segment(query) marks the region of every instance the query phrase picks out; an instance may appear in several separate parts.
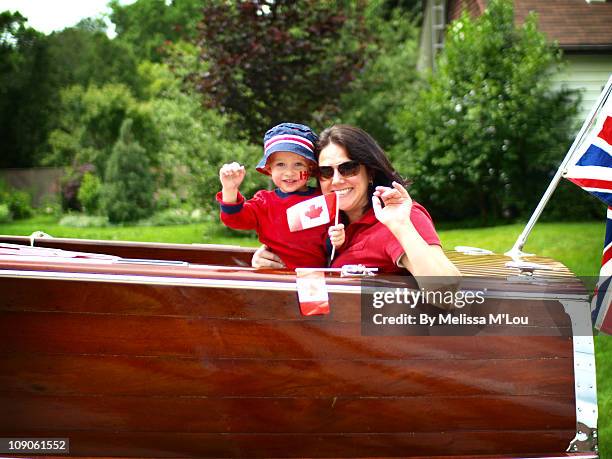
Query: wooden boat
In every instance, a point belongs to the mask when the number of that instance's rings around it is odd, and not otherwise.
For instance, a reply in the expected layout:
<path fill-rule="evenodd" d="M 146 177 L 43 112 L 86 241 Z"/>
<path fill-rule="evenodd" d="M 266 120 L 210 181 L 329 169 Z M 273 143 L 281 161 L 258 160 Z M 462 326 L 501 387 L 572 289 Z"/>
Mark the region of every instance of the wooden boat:
<path fill-rule="evenodd" d="M 224 246 L 139 243 L 36 238 L 34 247 L 108 255 L 96 257 L 73 253 L 23 250 L 32 242 L 26 237 L 0 236 L 0 278 L 0 437 L 70 438 L 70 456 L 159 457 L 562 457 L 597 458 L 597 410 L 592 335 L 578 329 L 589 322 L 587 294 L 569 270 L 554 260 L 533 257 L 528 264 L 509 267 L 507 256 L 449 253 L 466 278 L 487 275 L 489 288 L 481 311 L 507 309 L 531 314 L 535 322 L 521 333 L 497 332 L 478 327 L 462 336 L 362 336 L 361 278 L 327 275 L 331 315 L 301 316 L 296 297 L 295 272 L 250 269 L 252 249 Z M 415 289 L 413 278 L 387 280 L 390 287 L 403 282 Z"/>

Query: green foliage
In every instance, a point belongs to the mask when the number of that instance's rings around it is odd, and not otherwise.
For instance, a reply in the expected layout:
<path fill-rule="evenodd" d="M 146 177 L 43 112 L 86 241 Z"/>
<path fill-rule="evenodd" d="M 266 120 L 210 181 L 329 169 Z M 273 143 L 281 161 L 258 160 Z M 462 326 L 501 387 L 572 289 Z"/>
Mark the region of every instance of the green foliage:
<path fill-rule="evenodd" d="M 2 181 L 0 181 L 0 204 L 5 205 L 8 209 L 11 219 L 23 219 L 31 217 L 34 212 L 31 205 L 31 196 L 26 191 L 14 189 L 12 188 Z"/>
<path fill-rule="evenodd" d="M 390 148 L 394 142 L 393 138 L 394 134 L 390 120 L 403 107 L 402 98 L 397 96 L 411 91 L 416 79 L 417 42 L 416 38 L 418 29 L 412 19 L 412 14 L 396 9 L 386 13 L 384 4 L 374 2 L 370 6 L 366 19 L 366 25 L 369 30 L 375 31 L 375 38 L 368 46 L 364 68 L 341 97 L 340 110 L 337 121 L 358 126 L 372 135 L 383 148 Z M 389 19 L 383 19 L 387 13 Z"/>
<path fill-rule="evenodd" d="M 153 210 L 153 194 L 155 187 L 154 178 L 150 170 L 150 162 L 146 154 L 146 150 L 138 143 L 132 131 L 133 122 L 128 117 L 122 124 L 119 138 L 113 148 L 112 154 L 108 161 L 102 191 L 102 206 L 111 223 L 135 221 L 150 216 Z"/>
<path fill-rule="evenodd" d="M 37 208 L 36 215 L 43 215 L 54 216 L 59 218 L 62 214 L 61 196 L 54 194 L 50 194 L 42 197 Z"/>
<path fill-rule="evenodd" d="M 86 89 L 77 85 L 62 91 L 61 115 L 58 128 L 51 133 L 49 140 L 51 150 L 45 161 L 53 165 L 71 165 L 74 173 L 67 176 L 64 186 L 64 209 L 82 210 L 82 203 L 90 213 L 89 206 L 78 199 L 78 192 L 84 172 L 106 171 L 113 146 L 118 140 L 120 127 L 127 118 L 133 120 L 131 131 L 144 150 L 143 154 L 155 175 L 153 182 L 159 190 L 167 190 L 157 194 L 156 209 L 186 205 L 191 208 L 214 206 L 214 194 L 219 187 L 218 170 L 224 162 L 239 161 L 252 170 L 261 154 L 261 147 L 249 145 L 242 137 L 243 133 L 230 127 L 229 119 L 213 110 L 203 108 L 195 95 L 181 92 L 181 81 L 163 64 L 144 62 L 139 65 L 138 78 L 143 84 L 140 91 L 149 101 L 138 100 L 126 86 L 111 84 L 100 87 L 92 85 Z M 253 193 L 268 183 L 262 175 L 253 171 L 242 186 L 245 193 Z M 164 202 L 169 193 L 174 194 L 174 201 Z"/>
<path fill-rule="evenodd" d="M 0 152 L 0 167 L 28 167 L 36 164 L 45 141 L 49 122 L 47 113 L 52 106 L 52 89 L 49 80 L 45 78 L 48 72 L 49 62 L 45 37 L 35 30 L 25 26 L 26 18 L 17 12 L 13 13 L 6 11 L 0 14 Z"/>
<path fill-rule="evenodd" d="M 361 17 L 363 2 L 332 2 L 321 0 L 258 2 L 253 1 L 237 2 L 214 0 L 205 4 L 197 38 L 201 59 L 210 65 L 207 72 L 190 75 L 197 90 L 203 94 L 206 103 L 229 113 L 235 117 L 237 126 L 248 131 L 250 141 L 259 143 L 264 132 L 272 125 L 288 120 L 313 124 L 316 120 L 336 112 L 338 98 L 360 69 L 369 35 Z"/>
<path fill-rule="evenodd" d="M 605 216 L 606 208 L 599 199 L 580 189 L 574 184 L 563 178 L 559 184 L 541 216 L 541 221 L 554 221 L 583 220 L 594 219 L 601 222 L 605 221 Z M 539 196 L 534 196 L 530 203 L 535 210 Z"/>
<path fill-rule="evenodd" d="M 81 211 L 82 209 L 81 203 L 78 199 L 78 194 L 83 178 L 86 173 L 94 173 L 96 169 L 92 164 L 84 164 L 77 167 L 67 167 L 65 170 L 65 174 L 61 181 L 61 209 L 66 210 L 73 211 L 71 210 Z"/>
<path fill-rule="evenodd" d="M 132 119 L 134 135 L 139 139 L 147 152 L 155 152 L 159 146 L 155 128 L 147 106 L 136 99 L 127 86 L 115 84 L 108 84 L 101 87 L 91 85 L 87 89 L 78 85 L 67 88 L 61 92 L 61 102 L 60 113 L 57 123 L 59 127 L 51 132 L 49 138 L 50 151 L 45 160 L 45 164 L 62 166 L 69 165 L 76 167 L 83 164 L 92 163 L 98 171 L 104 171 L 113 146 L 118 138 L 120 128 L 126 118 Z M 152 155 L 148 160 L 155 161 Z"/>
<path fill-rule="evenodd" d="M 0 203 L 0 223 L 6 223 L 12 221 L 12 215 L 9 208 L 8 204 L 4 203 Z"/>
<path fill-rule="evenodd" d="M 612 410 L 612 336 L 603 334 L 599 334 L 595 339 L 596 358 L 597 390 L 598 401 L 600 417 L 598 423 L 599 453 L 601 458 L 609 458 L 612 454 L 612 418 L 609 414 Z"/>
<path fill-rule="evenodd" d="M 393 150 L 393 162 L 404 173 L 416 178 L 411 193 L 443 219 L 478 215 L 482 219 L 522 215 L 530 211 L 569 144 L 574 131 L 571 120 L 577 109 L 577 102 L 568 91 L 555 92 L 551 88 L 550 77 L 560 64 L 560 53 L 546 43 L 545 36 L 536 30 L 536 17 L 530 16 L 522 27 L 515 28 L 512 3 L 507 0 L 493 0 L 482 17 L 473 20 L 466 14 L 450 26 L 444 51 L 438 61 L 438 70 L 424 89 L 404 100 L 404 109 L 393 119 L 398 143 Z"/>
<path fill-rule="evenodd" d="M 65 127 L 59 118 L 62 108 L 60 92 L 65 87 L 76 84 L 86 87 L 90 84 L 102 85 L 110 82 L 125 84 L 137 92 L 140 84 L 136 70 L 136 62 L 129 48 L 122 44 L 107 37 L 101 24 L 93 20 L 85 20 L 75 27 L 65 29 L 47 36 L 25 26 L 26 19 L 18 13 L 3 12 L 0 16 L 0 149 L 4 152 L 0 159 L 0 167 L 28 167 L 41 164 L 49 149 L 47 141 L 50 131 Z"/>
<path fill-rule="evenodd" d="M 127 85 L 132 91 L 137 91 L 140 85 L 137 70 L 137 62 L 131 47 L 116 40 L 109 39 L 104 30 L 97 26 L 93 20 L 82 21 L 75 27 L 67 28 L 59 32 L 54 32 L 46 38 L 48 58 L 50 63 L 48 76 L 56 91 L 69 86 L 78 85 L 85 87 L 91 84 L 99 86 L 112 83 Z"/>
<path fill-rule="evenodd" d="M 156 212 L 150 217 L 138 223 L 145 226 L 159 226 L 176 225 L 198 223 L 211 220 L 211 216 L 200 209 L 195 209 L 191 211 L 184 208 L 169 208 Z"/>
<path fill-rule="evenodd" d="M 197 23 L 202 16 L 202 0 L 174 0 L 170 2 L 163 0 L 139 0 L 128 5 L 121 5 L 119 0 L 113 0 L 108 4 L 112 10 L 110 18 L 115 25 L 117 35 L 116 40 L 132 49 L 141 61 L 146 60 L 157 62 L 161 61 L 168 42 L 195 37 Z"/>
<path fill-rule="evenodd" d="M 178 207 L 181 205 L 181 199 L 177 192 L 169 188 L 162 188 L 157 190 L 156 191 L 154 196 L 155 206 L 156 210 L 161 210 Z"/>
<path fill-rule="evenodd" d="M 98 228 L 110 226 L 109 222 L 108 217 L 104 216 L 95 216 L 80 214 L 68 214 L 61 218 L 58 224 L 61 226 L 76 228 Z"/>
<path fill-rule="evenodd" d="M 167 203 L 169 207 L 185 204 L 192 208 L 216 206 L 213 195 L 220 189 L 218 173 L 221 166 L 227 162 L 237 161 L 245 165 L 249 172 L 241 188 L 244 195 L 251 196 L 256 190 L 266 187 L 267 178 L 253 170 L 262 153 L 260 146 L 251 145 L 242 139 L 241 132 L 231 128 L 228 117 L 218 114 L 215 110 L 203 109 L 195 96 L 179 92 L 171 74 L 159 70 L 160 80 L 151 82 L 154 87 L 166 88 L 160 96 L 153 99 L 148 105 L 161 142 L 158 155 L 159 169 L 163 172 L 162 189 L 173 190 L 176 201 Z M 168 191 L 163 191 L 161 198 L 162 202 L 168 197 Z M 156 207 L 163 208 L 163 203 Z"/>
<path fill-rule="evenodd" d="M 31 205 L 31 197 L 26 191 L 20 190 L 14 190 L 9 193 L 8 199 L 8 205 L 12 215 L 14 219 L 21 219 L 28 218 L 32 216 L 34 212 Z"/>
<path fill-rule="evenodd" d="M 100 202 L 102 186 L 101 180 L 95 175 L 88 171 L 83 177 L 82 181 L 78 190 L 77 198 L 81 204 L 83 211 L 89 214 L 96 214 L 100 209 Z"/>

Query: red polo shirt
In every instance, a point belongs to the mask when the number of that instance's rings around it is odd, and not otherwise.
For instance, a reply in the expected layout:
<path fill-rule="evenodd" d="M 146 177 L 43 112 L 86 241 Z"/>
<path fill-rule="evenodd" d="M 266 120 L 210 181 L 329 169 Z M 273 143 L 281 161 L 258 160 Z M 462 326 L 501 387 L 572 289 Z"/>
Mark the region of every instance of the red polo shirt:
<path fill-rule="evenodd" d="M 357 221 L 350 224 L 346 227 L 345 240 L 343 247 L 333 261 L 331 267 L 339 267 L 349 264 L 362 264 L 368 267 L 376 267 L 383 272 L 398 272 L 403 270 L 397 266 L 397 261 L 405 251 L 393 234 L 389 231 L 387 227 L 376 219 L 373 209 L 370 209 Z M 426 242 L 431 245 L 441 245 L 440 240 L 435 230 L 432 219 L 426 209 L 418 203 L 413 202 L 410 218 L 412 223 L 417 231 Z"/>

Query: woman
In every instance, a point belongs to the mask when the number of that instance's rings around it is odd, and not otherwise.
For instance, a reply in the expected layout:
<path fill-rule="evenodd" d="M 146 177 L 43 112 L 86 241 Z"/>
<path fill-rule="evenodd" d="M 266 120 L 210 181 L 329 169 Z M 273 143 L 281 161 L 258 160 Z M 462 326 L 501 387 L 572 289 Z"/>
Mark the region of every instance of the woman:
<path fill-rule="evenodd" d="M 359 128 L 346 125 L 334 125 L 321 133 L 317 149 L 322 193 L 337 192 L 343 222 L 346 228 L 345 243 L 332 263 L 332 267 L 360 263 L 367 266 L 376 267 L 385 272 L 393 272 L 405 268 L 416 277 L 433 276 L 458 279 L 459 272 L 444 253 L 430 217 L 423 207 L 412 201 L 404 186 L 403 180 L 393 168 L 384 152 L 371 136 Z M 253 256 L 253 267 L 283 268 L 278 257 L 263 248 Z"/>

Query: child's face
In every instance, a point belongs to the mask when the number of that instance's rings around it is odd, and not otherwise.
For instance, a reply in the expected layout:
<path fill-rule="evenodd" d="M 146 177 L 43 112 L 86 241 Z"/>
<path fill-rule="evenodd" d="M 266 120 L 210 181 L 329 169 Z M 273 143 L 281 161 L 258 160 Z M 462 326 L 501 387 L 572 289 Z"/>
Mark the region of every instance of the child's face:
<path fill-rule="evenodd" d="M 274 184 L 282 191 L 286 193 L 298 191 L 307 191 L 307 182 L 310 175 L 309 161 L 297 154 L 289 152 L 276 152 L 271 155 L 266 166 L 270 173 Z"/>

